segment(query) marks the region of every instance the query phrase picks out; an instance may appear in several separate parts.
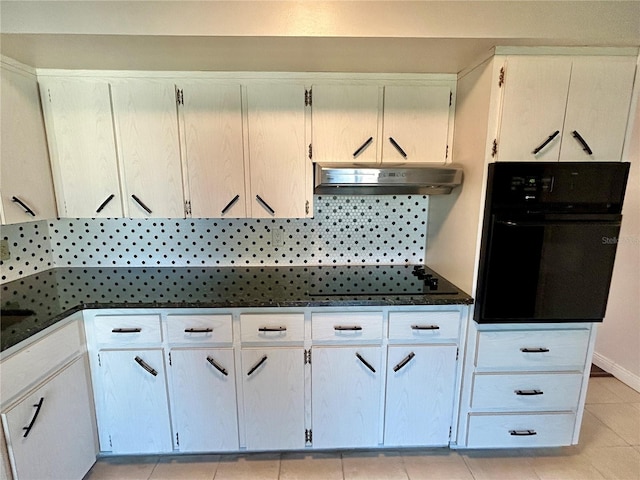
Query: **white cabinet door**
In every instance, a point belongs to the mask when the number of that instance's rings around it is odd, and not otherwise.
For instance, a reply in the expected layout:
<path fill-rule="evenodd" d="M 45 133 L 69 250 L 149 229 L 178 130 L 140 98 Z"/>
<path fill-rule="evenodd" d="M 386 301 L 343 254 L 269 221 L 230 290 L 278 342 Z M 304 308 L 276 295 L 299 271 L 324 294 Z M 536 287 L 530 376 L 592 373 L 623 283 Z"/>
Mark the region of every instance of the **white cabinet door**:
<path fill-rule="evenodd" d="M 24 398 L 21 402 L 2 414 L 2 420 L 5 432 L 8 436 L 8 447 L 12 461 L 12 468 L 16 480 L 45 479 L 81 479 L 95 462 L 97 450 L 94 438 L 94 422 L 92 413 L 86 356 L 79 358 L 55 376 Z"/>
<path fill-rule="evenodd" d="M 378 445 L 380 418 L 380 404 L 382 384 L 381 367 L 382 348 L 378 346 L 367 347 L 312 347 L 312 419 L 313 447 L 320 448 L 374 447 Z"/>
<path fill-rule="evenodd" d="M 621 161 L 636 67 L 636 59 L 632 57 L 582 57 L 574 59 L 572 65 L 570 86 L 560 154 L 560 161 Z M 582 138 L 592 153 L 590 155 L 574 131 Z"/>
<path fill-rule="evenodd" d="M 180 84 L 183 106 L 181 110 L 183 115 L 181 124 L 185 143 L 184 154 L 186 161 L 189 190 L 187 196 L 190 202 L 192 216 L 202 218 L 246 218 L 246 206 L 242 122 L 241 93 L 240 85 L 206 82 Z"/>
<path fill-rule="evenodd" d="M 238 450 L 238 423 L 236 401 L 235 374 L 233 348 L 221 348 L 217 349 L 171 349 L 172 407 L 176 430 L 177 448 L 182 452 L 194 452 Z"/>
<path fill-rule="evenodd" d="M 269 84 L 255 85 L 247 85 L 248 131 L 250 174 L 250 217 L 255 218 L 303 218 L 308 215 L 312 214 L 307 202 L 311 200 L 310 187 L 311 163 L 306 156 L 307 148 L 305 144 L 305 123 L 304 86 L 293 84 Z"/>
<path fill-rule="evenodd" d="M 164 218 L 173 217 L 184 217 L 183 185 L 179 142 L 175 87 L 173 83 L 149 80 L 134 80 L 112 85 L 113 106 L 119 144 L 119 150 L 122 160 L 125 191 L 125 215 L 133 218 L 156 217 Z"/>
<path fill-rule="evenodd" d="M 448 154 L 447 149 L 449 125 L 451 90 L 449 86 L 385 86 L 384 105 L 382 163 L 429 162 L 444 163 Z"/>
<path fill-rule="evenodd" d="M 456 355 L 457 347 L 453 345 L 435 345 L 417 346 L 389 346 L 388 351 L 384 446 L 437 446 L 448 445 L 453 412 L 456 371 Z"/>
<path fill-rule="evenodd" d="M 102 450 L 118 454 L 171 452 L 173 447 L 171 435 L 163 353 L 161 349 L 142 350 L 103 350 L 99 352 L 99 376 L 97 383 L 100 409 L 97 413 L 101 433 L 108 438 L 100 438 Z"/>
<path fill-rule="evenodd" d="M 253 450 L 299 449 L 305 447 L 304 398 L 304 348 L 266 348 L 262 349 L 242 349 L 242 373 L 244 409 L 244 427 L 246 439 L 246 449 Z"/>
<path fill-rule="evenodd" d="M 321 85 L 313 85 L 312 116 L 312 156 L 314 162 L 323 163 L 376 163 L 378 159 L 377 151 L 378 137 L 379 87 L 375 85 Z"/>
<path fill-rule="evenodd" d="M 11 224 L 57 217 L 57 212 L 45 133 L 41 112 L 37 81 L 35 76 L 1 64 L 0 92 L 2 104 L 0 111 L 0 121 L 2 136 L 0 144 L 0 185 L 3 222 Z"/>
<path fill-rule="evenodd" d="M 47 79 L 41 85 L 43 102 L 48 131 L 52 162 L 58 181 L 56 186 L 61 216 L 80 218 L 121 217 L 123 213 L 117 162 L 109 84 L 102 81 L 70 79 Z"/>

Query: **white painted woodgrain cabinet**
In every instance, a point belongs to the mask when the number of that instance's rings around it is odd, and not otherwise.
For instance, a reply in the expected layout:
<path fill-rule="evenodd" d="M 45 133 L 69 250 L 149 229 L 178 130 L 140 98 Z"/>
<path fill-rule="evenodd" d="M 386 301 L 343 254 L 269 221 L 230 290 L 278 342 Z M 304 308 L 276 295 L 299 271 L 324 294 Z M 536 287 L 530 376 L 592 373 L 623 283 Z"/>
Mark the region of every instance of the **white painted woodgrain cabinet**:
<path fill-rule="evenodd" d="M 40 79 L 40 85 L 43 109 L 48 133 L 48 139 L 58 203 L 58 209 L 61 217 L 82 218 L 120 217 L 123 215 L 115 137 L 114 136 L 110 86 L 107 81 L 82 78 L 45 78 Z"/>
<path fill-rule="evenodd" d="M 45 131 L 40 108 L 40 102 L 35 72 L 27 71 L 25 66 L 7 63 L 3 60 L 0 64 L 0 90 L 2 105 L 0 112 L 0 122 L 2 133 L 2 141 L 0 145 L 0 194 L 1 198 L 0 213 L 2 223 L 9 224 L 54 218 L 57 216 L 56 202 L 47 147 Z"/>
<path fill-rule="evenodd" d="M 511 161 L 620 161 L 629 113 L 637 57 L 623 56 L 551 56 L 509 55 L 502 69 L 501 78 L 503 92 L 499 132 L 496 140 L 495 159 Z"/>

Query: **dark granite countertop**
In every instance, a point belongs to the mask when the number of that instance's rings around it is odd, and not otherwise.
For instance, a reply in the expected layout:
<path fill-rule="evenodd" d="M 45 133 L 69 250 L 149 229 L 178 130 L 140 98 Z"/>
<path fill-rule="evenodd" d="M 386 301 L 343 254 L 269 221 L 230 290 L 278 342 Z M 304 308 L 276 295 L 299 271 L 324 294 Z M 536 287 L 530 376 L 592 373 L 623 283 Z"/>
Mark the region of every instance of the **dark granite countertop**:
<path fill-rule="evenodd" d="M 74 313 L 86 308 L 220 308 L 267 307 L 368 306 L 472 304 L 474 299 L 440 276 L 437 292 L 430 291 L 414 274 L 414 266 L 358 265 L 353 266 L 275 267 L 220 267 L 194 268 L 190 267 L 80 268 L 56 268 L 2 285 L 2 309 L 1 352 Z"/>

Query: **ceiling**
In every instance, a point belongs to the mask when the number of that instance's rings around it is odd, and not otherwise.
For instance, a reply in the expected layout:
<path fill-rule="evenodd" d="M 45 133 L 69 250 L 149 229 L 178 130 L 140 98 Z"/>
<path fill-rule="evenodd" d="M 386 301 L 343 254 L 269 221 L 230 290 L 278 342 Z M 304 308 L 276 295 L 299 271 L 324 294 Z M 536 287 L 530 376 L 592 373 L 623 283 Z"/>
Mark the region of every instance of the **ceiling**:
<path fill-rule="evenodd" d="M 39 68 L 187 71 L 243 71 L 457 73 L 486 55 L 495 46 L 593 46 L 640 47 L 640 1 L 526 1 L 451 0 L 447 1 L 362 0 L 296 1 L 244 0 L 219 1 L 163 0 L 117 1 L 3 0 L 0 4 L 0 53 L 28 65 Z"/>

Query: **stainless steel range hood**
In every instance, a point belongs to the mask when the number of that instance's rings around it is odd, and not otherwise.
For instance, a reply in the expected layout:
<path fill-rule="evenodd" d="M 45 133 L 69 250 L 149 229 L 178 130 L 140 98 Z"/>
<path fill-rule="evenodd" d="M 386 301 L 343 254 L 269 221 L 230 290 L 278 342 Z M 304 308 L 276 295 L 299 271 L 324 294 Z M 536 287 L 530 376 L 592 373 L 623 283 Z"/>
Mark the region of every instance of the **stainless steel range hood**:
<path fill-rule="evenodd" d="M 462 183 L 462 168 L 453 164 L 447 165 L 440 165 L 421 163 L 422 164 L 392 164 L 388 165 L 374 164 L 315 164 L 314 178 L 315 182 L 314 193 L 319 194 L 369 195 L 400 194 L 419 194 L 423 195 L 446 194 L 451 193 L 452 189 Z"/>

